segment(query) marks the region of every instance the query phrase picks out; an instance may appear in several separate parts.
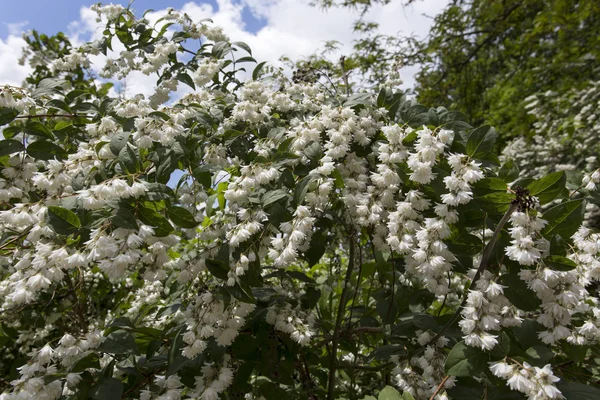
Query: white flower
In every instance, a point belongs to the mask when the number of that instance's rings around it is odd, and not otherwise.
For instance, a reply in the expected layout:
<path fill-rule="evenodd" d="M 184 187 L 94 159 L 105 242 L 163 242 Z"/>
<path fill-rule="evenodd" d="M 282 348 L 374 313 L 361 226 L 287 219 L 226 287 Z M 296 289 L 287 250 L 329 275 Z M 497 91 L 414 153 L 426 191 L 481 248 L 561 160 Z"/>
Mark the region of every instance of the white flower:
<path fill-rule="evenodd" d="M 496 376 L 504 379 L 508 378 L 512 376 L 514 372 L 514 367 L 502 361 L 498 361 L 500 362 L 490 362 L 490 367 L 489 367 L 492 373 Z"/>
<path fill-rule="evenodd" d="M 507 382 L 511 389 L 526 393 L 532 389 L 532 384 L 527 377 L 522 374 L 522 371 L 515 371 L 512 375 Z"/>

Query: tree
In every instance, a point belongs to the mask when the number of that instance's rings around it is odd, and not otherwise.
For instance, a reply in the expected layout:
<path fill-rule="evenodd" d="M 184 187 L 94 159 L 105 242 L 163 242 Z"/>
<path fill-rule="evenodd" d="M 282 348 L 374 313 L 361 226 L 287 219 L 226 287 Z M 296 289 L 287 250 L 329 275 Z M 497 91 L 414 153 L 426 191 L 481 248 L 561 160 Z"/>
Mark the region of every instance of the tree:
<path fill-rule="evenodd" d="M 247 44 L 230 41 L 220 29 L 173 11 L 153 25 L 118 5 L 93 7 L 106 25 L 101 41 L 67 49 L 51 62 L 50 77 L 28 81 L 35 89 L 4 86 L 0 93 L 0 122 L 4 139 L 0 143 L 0 263 L 2 270 L 0 289 L 0 367 L 5 398 L 282 399 L 347 399 L 510 398 L 597 398 L 598 298 L 590 291 L 598 277 L 600 235 L 581 226 L 589 187 L 571 188 L 571 177 L 559 171 L 519 184 L 519 169 L 512 160 L 500 165 L 495 151 L 496 131 L 489 126 L 473 128 L 462 113 L 423 106 L 390 89 L 353 93 L 348 84 L 339 87 L 329 76 L 305 76 L 294 83 L 276 70 L 254 60 Z M 119 54 L 108 58 L 102 77 L 123 76 L 138 70 L 158 76 L 155 95 L 112 99 L 87 76 L 69 72 L 88 64 L 87 53 L 111 56 L 110 48 Z M 170 101 L 180 83 L 191 87 L 191 93 Z M 177 185 L 166 185 L 175 169 L 184 173 Z M 553 202 L 554 206 L 541 214 L 539 207 Z M 245 80 L 243 67 L 254 66 Z"/>
<path fill-rule="evenodd" d="M 462 112 L 475 124 L 487 123 L 498 127 L 502 139 L 530 135 L 532 121 L 524 107 L 527 97 L 550 91 L 565 95 L 571 89 L 582 89 L 599 78 L 597 65 L 600 33 L 600 5 L 594 0 L 568 1 L 454 0 L 436 16 L 428 37 L 423 39 L 393 35 L 384 35 L 377 31 L 378 23 L 363 19 L 372 5 L 388 1 L 319 1 L 318 5 L 326 7 L 335 6 L 357 8 L 361 11 L 361 17 L 353 26 L 364 35 L 355 42 L 354 52 L 346 58 L 351 61 L 348 66 L 360 75 L 359 82 L 382 85 L 395 60 L 400 59 L 404 65 L 420 65 L 415 92 L 419 102 L 428 106 L 439 105 Z"/>

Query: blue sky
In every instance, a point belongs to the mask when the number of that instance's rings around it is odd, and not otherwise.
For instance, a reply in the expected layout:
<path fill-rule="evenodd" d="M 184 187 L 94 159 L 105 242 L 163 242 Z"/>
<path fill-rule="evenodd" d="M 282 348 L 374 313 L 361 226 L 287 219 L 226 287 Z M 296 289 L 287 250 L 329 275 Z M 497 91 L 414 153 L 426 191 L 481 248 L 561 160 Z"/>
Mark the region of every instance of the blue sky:
<path fill-rule="evenodd" d="M 34 29 L 50 35 L 65 30 L 69 23 L 78 19 L 81 7 L 88 7 L 98 2 L 91 0 L 5 0 L 6 4 L 2 8 L 2 14 L 0 14 L 0 37 L 5 38 L 9 33 L 9 24 L 27 22 L 23 29 Z M 180 8 L 191 0 L 135 0 L 132 6 L 134 10 L 142 12 L 148 9 L 161 9 L 167 7 Z M 249 31 L 256 32 L 265 25 L 265 21 L 253 15 L 249 7 L 245 7 L 243 11 L 243 18 Z M 216 0 L 202 0 L 195 3 L 208 3 L 217 10 L 218 5 Z M 109 2 L 126 6 L 130 1 L 114 0 Z"/>
<path fill-rule="evenodd" d="M 209 18 L 227 34 L 232 41 L 244 41 L 252 48 L 254 58 L 281 67 L 279 60 L 282 55 L 296 60 L 314 53 L 324 46 L 325 41 L 334 40 L 339 41 L 340 49 L 331 58 L 350 53 L 353 41 L 358 38 L 352 30 L 352 22 L 358 18 L 357 13 L 347 9 L 332 9 L 326 12 L 319 8 L 310 6 L 310 0 L 135 0 L 132 7 L 137 16 L 149 9 L 156 10 L 157 18 L 169 7 L 181 10 L 197 20 Z M 18 63 L 24 43 L 21 37 L 22 32 L 33 29 L 49 35 L 62 31 L 72 38 L 72 43 L 90 40 L 92 35 L 101 32 L 94 14 L 86 9 L 98 1 L 90 0 L 0 0 L 2 11 L 0 15 L 0 86 L 5 84 L 20 85 L 29 73 L 29 67 Z M 432 19 L 423 15 L 435 15 L 447 4 L 448 0 L 422 0 L 409 7 L 402 7 L 402 0 L 393 0 L 388 4 L 374 6 L 364 19 L 379 22 L 381 33 L 426 36 Z M 156 78 L 134 73 L 126 78 L 127 96 L 138 94 L 148 96 L 153 93 Z M 412 87 L 416 67 L 400 70 L 407 89 Z M 91 66 L 99 72 L 104 61 L 96 60 Z M 128 5 L 130 0 L 112 0 L 114 4 Z"/>
<path fill-rule="evenodd" d="M 334 40 L 339 43 L 339 51 L 331 56 L 333 60 L 351 52 L 353 41 L 358 38 L 352 30 L 352 22 L 358 18 L 356 11 L 345 9 L 331 9 L 327 11 L 310 6 L 310 0 L 135 0 L 132 7 L 138 16 L 148 9 L 154 9 L 158 19 L 168 6 L 178 9 L 198 20 L 209 18 L 213 20 L 215 25 L 220 26 L 232 41 L 244 41 L 252 47 L 254 59 L 266 61 L 275 66 L 283 66 L 279 59 L 283 56 L 297 60 L 315 53 L 324 47 L 326 41 Z M 61 31 L 71 37 L 73 43 L 90 40 L 92 35 L 101 32 L 94 15 L 88 8 L 97 1 L 91 0 L 0 0 L 2 11 L 0 15 L 0 84 L 20 85 L 29 73 L 29 68 L 18 64 L 24 44 L 21 33 L 32 29 L 51 35 Z M 420 0 L 405 8 L 402 0 L 392 0 L 388 5 L 374 5 L 364 19 L 379 22 L 380 33 L 426 36 L 431 25 L 431 16 L 435 15 L 447 4 L 449 0 Z M 153 83 L 139 76 L 127 77 L 127 86 L 132 95 L 138 93 L 148 96 L 152 91 Z M 412 87 L 417 68 L 413 67 L 401 70 L 406 89 Z M 129 0 L 113 0 L 113 2 L 127 6 Z M 93 64 L 93 68 L 99 71 L 102 66 Z"/>

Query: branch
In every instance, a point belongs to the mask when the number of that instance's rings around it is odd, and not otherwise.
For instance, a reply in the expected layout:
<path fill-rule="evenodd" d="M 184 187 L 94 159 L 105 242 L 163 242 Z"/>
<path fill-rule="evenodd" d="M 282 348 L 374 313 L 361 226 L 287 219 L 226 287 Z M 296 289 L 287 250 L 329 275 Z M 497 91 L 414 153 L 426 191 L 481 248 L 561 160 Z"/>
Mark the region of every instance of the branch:
<path fill-rule="evenodd" d="M 346 87 L 346 95 L 349 95 L 350 93 L 350 89 L 347 71 L 346 72 L 345 65 L 345 56 L 342 56 L 340 59 L 341 68 L 342 74 L 342 78 Z"/>
<path fill-rule="evenodd" d="M 50 117 L 48 118 L 57 117 L 65 117 L 70 118 L 85 117 L 89 117 L 86 115 L 66 114 L 40 114 L 36 115 L 30 115 L 18 116 L 14 118 L 24 118 L 28 119 L 39 118 L 43 118 Z"/>
<path fill-rule="evenodd" d="M 344 363 L 341 364 L 337 367 L 340 369 L 351 369 L 369 371 L 380 371 L 395 366 L 395 364 L 391 362 L 375 366 L 355 365 Z"/>
<path fill-rule="evenodd" d="M 22 233 L 6 242 L 0 246 L 0 250 L 2 250 L 7 247 L 13 243 L 18 241 L 23 238 L 27 236 L 33 226 L 27 229 Z"/>
<path fill-rule="evenodd" d="M 313 392 L 313 382 L 310 373 L 309 366 L 304 353 L 300 353 L 301 361 L 299 361 L 299 368 L 302 384 L 308 395 L 311 400 L 317 400 L 317 399 Z"/>
<path fill-rule="evenodd" d="M 431 396 L 429 400 L 434 400 L 434 399 L 440 392 L 443 389 L 444 385 L 449 378 L 451 376 L 447 375 L 446 375 L 437 387 L 433 394 Z"/>
<path fill-rule="evenodd" d="M 74 310 L 79 321 L 80 327 L 83 332 L 87 332 L 87 325 L 80 302 L 72 282 L 70 275 L 67 273 L 65 277 L 69 291 L 73 299 L 74 303 Z"/>
<path fill-rule="evenodd" d="M 450 68 L 462 67 L 468 64 L 477 54 L 482 48 L 488 44 L 494 39 L 500 36 L 501 32 L 496 35 L 489 33 L 487 37 L 478 45 L 474 49 L 467 57 L 466 59 L 450 66 Z M 517 2 L 514 6 L 509 9 L 505 11 L 505 13 L 502 18 L 496 22 L 501 22 L 506 20 L 517 8 L 521 6 L 521 3 Z M 449 67 L 443 72 L 441 76 L 437 81 L 432 87 L 435 87 L 441 83 L 446 77 L 450 71 Z"/>
<path fill-rule="evenodd" d="M 495 230 L 491 239 L 486 246 L 484 250 L 480 264 L 470 284 L 469 288 L 474 288 L 481 275 L 485 270 L 491 257 L 492 253 L 501 231 L 508 220 L 513 213 L 517 209 L 519 205 L 518 201 L 514 200 L 511 204 L 509 208 L 500 221 Z M 439 332 L 424 346 L 417 350 L 418 353 L 426 348 L 429 344 L 433 343 L 441 337 L 456 321 L 460 316 L 462 309 L 466 303 L 468 296 L 465 295 L 460 305 L 453 316 Z"/>
<path fill-rule="evenodd" d="M 346 298 L 348 292 L 348 288 L 354 266 L 354 254 L 355 250 L 354 237 L 351 235 L 350 242 L 349 259 L 346 274 L 338 308 L 330 356 L 330 358 L 327 400 L 334 400 L 335 376 L 337 365 L 337 353 L 340 337 L 340 331 L 344 313 L 345 312 Z"/>

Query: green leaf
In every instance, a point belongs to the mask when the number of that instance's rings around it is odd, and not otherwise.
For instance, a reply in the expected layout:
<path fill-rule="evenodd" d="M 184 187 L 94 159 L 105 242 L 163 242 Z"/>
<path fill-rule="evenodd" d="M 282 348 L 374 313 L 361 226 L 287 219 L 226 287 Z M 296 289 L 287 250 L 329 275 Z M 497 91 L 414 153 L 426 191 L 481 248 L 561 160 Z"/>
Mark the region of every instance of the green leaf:
<path fill-rule="evenodd" d="M 153 117 L 158 120 L 168 121 L 172 118 L 169 115 L 161 111 L 154 111 L 147 114 L 152 117 Z"/>
<path fill-rule="evenodd" d="M 567 255 L 567 251 L 569 248 L 569 244 L 559 235 L 553 235 L 551 239 L 550 240 L 550 252 L 555 255 L 565 256 Z"/>
<path fill-rule="evenodd" d="M 504 293 L 508 300 L 519 309 L 526 311 L 535 311 L 539 309 L 541 303 L 533 291 L 529 289 L 524 281 L 520 279 L 520 277 L 515 274 L 506 274 L 501 277 L 502 284 L 506 286 Z"/>
<path fill-rule="evenodd" d="M 185 73 L 181 73 L 177 74 L 177 80 L 186 84 L 195 90 L 196 88 L 194 83 L 192 79 L 189 74 Z"/>
<path fill-rule="evenodd" d="M 139 165 L 137 156 L 134 148 L 129 143 L 125 143 L 127 144 L 120 150 L 118 158 L 120 164 L 124 172 L 131 174 L 135 174 L 138 170 L 138 165 Z"/>
<path fill-rule="evenodd" d="M 51 132 L 46 126 L 39 122 L 35 121 L 29 121 L 23 130 L 24 133 L 45 138 L 52 140 L 54 139 L 54 135 Z"/>
<path fill-rule="evenodd" d="M 554 270 L 563 271 L 569 271 L 575 269 L 578 265 L 573 261 L 563 256 L 553 255 L 548 257 L 543 260 L 545 264 L 549 267 Z"/>
<path fill-rule="evenodd" d="M 344 106 L 347 107 L 352 107 L 358 105 L 367 105 L 372 103 L 371 97 L 371 93 L 355 93 L 348 97 L 348 99 L 344 102 Z"/>
<path fill-rule="evenodd" d="M 537 366 L 544 366 L 551 359 L 555 356 L 554 352 L 552 350 L 545 346 L 540 345 L 536 345 L 531 347 L 527 349 L 526 353 L 531 363 Z"/>
<path fill-rule="evenodd" d="M 563 380 L 557 383 L 557 387 L 562 393 L 565 398 L 571 400 L 596 400 L 600 399 L 600 389 L 596 387 L 591 386 L 576 382 L 571 382 Z"/>
<path fill-rule="evenodd" d="M 138 210 L 138 216 L 141 221 L 145 224 L 150 226 L 154 228 L 155 234 L 158 237 L 162 237 L 166 236 L 171 233 L 174 229 L 167 219 L 162 215 L 156 211 L 146 207 L 140 206 Z"/>
<path fill-rule="evenodd" d="M 94 353 L 90 353 L 85 357 L 79 360 L 73 367 L 70 372 L 82 372 L 89 368 L 97 369 L 101 368 L 98 355 Z"/>
<path fill-rule="evenodd" d="M 566 182 L 566 174 L 562 171 L 548 174 L 548 175 L 532 182 L 527 186 L 532 196 L 537 196 L 541 204 L 545 204 L 555 199 L 564 190 Z"/>
<path fill-rule="evenodd" d="M 174 338 L 169 349 L 167 361 L 168 361 L 168 365 L 172 368 L 171 370 L 167 371 L 167 375 L 170 375 L 177 371 L 173 371 L 173 365 L 175 361 L 178 357 L 182 355 L 181 353 L 181 349 L 184 343 L 183 340 L 183 328 L 181 328 L 177 333 Z"/>
<path fill-rule="evenodd" d="M 110 377 L 102 377 L 95 391 L 91 394 L 91 398 L 95 400 L 121 399 L 124 390 L 122 382 L 118 379 Z"/>
<path fill-rule="evenodd" d="M 216 172 L 221 170 L 221 167 L 214 165 L 206 165 L 206 164 L 193 168 L 192 174 L 197 181 L 204 186 L 205 190 L 211 188 L 212 180 L 212 173 Z"/>
<path fill-rule="evenodd" d="M 381 391 L 378 396 L 378 400 L 403 400 L 403 398 L 401 394 L 394 388 L 390 386 L 385 386 Z"/>
<path fill-rule="evenodd" d="M 14 120 L 18 115 L 19 113 L 18 111 L 11 108 L 1 107 L 0 108 L 0 126 L 8 124 Z"/>
<path fill-rule="evenodd" d="M 139 353 L 135 339 L 131 333 L 125 330 L 119 329 L 109 334 L 106 338 L 97 349 L 103 352 L 113 354 L 121 354 L 138 355 Z"/>
<path fill-rule="evenodd" d="M 245 50 L 245 51 L 251 55 L 252 55 L 252 52 L 250 46 L 244 42 L 240 41 L 239 41 L 231 43 L 234 45 Z"/>
<path fill-rule="evenodd" d="M 128 229 L 139 229 L 136 218 L 133 213 L 129 210 L 125 208 L 119 208 L 116 212 L 114 217 L 112 219 L 112 224 L 117 227 Z"/>
<path fill-rule="evenodd" d="M 224 280 L 228 279 L 228 273 L 230 269 L 225 263 L 219 260 L 207 259 L 205 262 L 207 268 L 212 275 L 220 279 Z"/>
<path fill-rule="evenodd" d="M 46 107 L 51 107 L 59 109 L 68 113 L 72 113 L 72 111 L 67 103 L 62 100 L 58 99 L 51 99 L 46 103 Z"/>
<path fill-rule="evenodd" d="M 246 303 L 250 303 L 255 304 L 256 300 L 253 295 L 251 289 L 248 287 L 243 286 L 236 282 L 235 285 L 226 287 L 227 291 L 234 297 L 240 301 Z"/>
<path fill-rule="evenodd" d="M 489 178 L 484 178 L 473 184 L 473 186 L 478 188 L 491 190 L 492 191 L 507 191 L 507 184 L 500 178 L 491 177 Z"/>
<path fill-rule="evenodd" d="M 217 201 L 219 205 L 220 210 L 224 210 L 226 205 L 226 200 L 224 194 L 228 187 L 228 182 L 220 182 L 217 186 Z"/>
<path fill-rule="evenodd" d="M 408 145 L 416 140 L 418 136 L 416 130 L 413 130 L 407 135 L 403 138 L 402 143 L 404 145 Z"/>
<path fill-rule="evenodd" d="M 119 155 L 122 148 L 124 148 L 127 142 L 130 135 L 130 133 L 128 132 L 121 132 L 112 138 L 109 145 L 111 151 L 115 156 Z"/>
<path fill-rule="evenodd" d="M 276 202 L 280 200 L 288 197 L 289 195 L 287 191 L 283 189 L 277 189 L 265 193 L 262 197 L 261 202 L 262 200 L 263 207 L 267 207 L 267 206 Z"/>
<path fill-rule="evenodd" d="M 472 377 L 486 370 L 488 366 L 489 355 L 476 348 L 468 346 L 462 341 L 454 346 L 448 355 L 445 365 L 445 370 L 447 374 L 459 377 Z"/>
<path fill-rule="evenodd" d="M 570 238 L 579 228 L 583 222 L 585 207 L 583 199 L 564 202 L 550 209 L 543 214 L 543 217 L 548 223 L 542 231 L 542 235 L 547 238 L 551 238 L 553 236 L 558 234 L 563 238 Z"/>
<path fill-rule="evenodd" d="M 476 400 L 482 399 L 484 392 L 485 387 L 482 383 L 470 378 L 464 377 L 459 380 L 457 380 L 456 385 L 448 389 L 447 393 L 450 399 L 457 400 Z"/>
<path fill-rule="evenodd" d="M 502 214 L 506 212 L 515 198 L 514 194 L 503 192 L 492 192 L 485 195 L 476 199 L 475 204 L 485 211 L 490 212 L 488 213 Z"/>
<path fill-rule="evenodd" d="M 303 151 L 304 153 L 308 158 L 312 160 L 316 160 L 321 159 L 323 155 L 323 151 L 321 146 L 318 142 L 314 141 L 304 147 Z"/>
<path fill-rule="evenodd" d="M 162 183 L 156 182 L 146 182 L 145 185 L 147 188 L 146 197 L 150 200 L 155 201 L 169 199 L 174 199 L 175 195 L 174 191 L 168 186 Z"/>
<path fill-rule="evenodd" d="M 497 134 L 494 128 L 490 126 L 485 125 L 471 131 L 467 139 L 466 148 L 467 155 L 477 159 L 481 159 L 493 149 L 495 142 L 497 138 Z"/>
<path fill-rule="evenodd" d="M 505 181 L 499 178 L 493 177 L 488 178 L 484 178 L 473 184 L 473 192 L 476 197 L 485 195 L 489 193 L 498 192 L 506 193 L 507 189 L 507 185 Z"/>
<path fill-rule="evenodd" d="M 503 179 L 506 182 L 512 182 L 518 178 L 519 174 L 519 169 L 515 162 L 511 159 L 503 164 L 498 173 L 499 178 Z"/>
<path fill-rule="evenodd" d="M 378 347 L 369 354 L 369 359 L 380 360 L 380 361 L 384 360 L 388 360 L 390 356 L 404 353 L 406 351 L 402 345 L 384 345 Z"/>
<path fill-rule="evenodd" d="M 168 151 L 164 157 L 160 159 L 158 166 L 156 170 L 156 182 L 166 184 L 170 179 L 171 175 L 177 168 L 179 161 L 179 156 L 173 151 Z"/>
<path fill-rule="evenodd" d="M 85 188 L 86 180 L 86 174 L 83 173 L 83 171 L 79 171 L 72 180 L 71 185 L 73 189 L 73 190 L 77 191 L 82 190 Z"/>
<path fill-rule="evenodd" d="M 427 113 L 428 115 L 428 125 L 431 125 L 436 126 L 440 125 L 439 117 L 436 111 L 432 108 L 430 108 Z"/>
<path fill-rule="evenodd" d="M 7 139 L 5 140 L 1 140 L 0 143 L 0 157 L 3 156 L 26 150 L 22 143 L 16 140 L 11 139 Z"/>
<path fill-rule="evenodd" d="M 517 345 L 521 347 L 524 350 L 530 347 L 538 345 L 543 345 L 537 334 L 545 328 L 535 320 L 531 319 L 525 319 L 520 326 L 513 328 L 513 330 Z"/>
<path fill-rule="evenodd" d="M 193 215 L 186 209 L 182 207 L 176 206 L 172 206 L 167 209 L 167 215 L 175 225 L 185 229 L 191 229 L 197 226 L 199 222 L 196 222 Z"/>
<path fill-rule="evenodd" d="M 325 252 L 327 243 L 326 236 L 322 231 L 318 231 L 313 234 L 310 242 L 309 249 L 304 252 L 304 256 L 308 263 L 310 268 L 319 262 Z"/>
<path fill-rule="evenodd" d="M 23 131 L 23 128 L 20 126 L 7 126 L 2 129 L 1 134 L 2 135 L 3 135 L 5 139 L 11 139 Z"/>
<path fill-rule="evenodd" d="M 314 178 L 310 176 L 307 176 L 300 180 L 296 186 L 294 193 L 294 200 L 297 205 L 303 204 L 302 203 L 307 193 L 309 188 L 309 184 L 311 183 Z"/>
<path fill-rule="evenodd" d="M 305 294 L 301 298 L 301 304 L 304 309 L 310 309 L 314 308 L 317 304 L 321 297 L 321 291 L 313 286 L 307 286 L 305 290 Z"/>
<path fill-rule="evenodd" d="M 31 157 L 45 161 L 50 160 L 55 158 L 59 160 L 66 158 L 68 154 L 64 149 L 57 145 L 47 141 L 41 140 L 30 143 L 27 147 L 27 152 Z"/>
<path fill-rule="evenodd" d="M 48 206 L 47 221 L 48 225 L 58 234 L 67 235 L 71 234 L 75 232 L 81 227 L 81 223 L 77 215 L 73 212 L 67 209 L 61 207 L 53 206 Z"/>
<path fill-rule="evenodd" d="M 231 143 L 236 138 L 241 136 L 245 134 L 243 131 L 241 131 L 233 129 L 226 129 L 223 135 L 223 140 L 227 143 Z"/>
<path fill-rule="evenodd" d="M 562 345 L 566 358 L 571 361 L 577 362 L 581 362 L 585 360 L 588 352 L 591 346 L 586 346 L 576 345 L 568 343 L 563 343 Z"/>
<path fill-rule="evenodd" d="M 272 382 L 264 382 L 259 389 L 262 394 L 266 400 L 289 400 L 290 398 L 286 392 L 276 384 Z"/>
<path fill-rule="evenodd" d="M 261 72 L 266 63 L 267 62 L 261 62 L 255 67 L 252 73 L 252 79 L 256 81 L 261 74 Z"/>
<path fill-rule="evenodd" d="M 193 168 L 193 175 L 196 180 L 206 189 L 207 189 L 211 188 L 212 178 L 211 173 L 208 171 L 204 170 L 200 170 L 199 166 L 198 168 Z"/>

